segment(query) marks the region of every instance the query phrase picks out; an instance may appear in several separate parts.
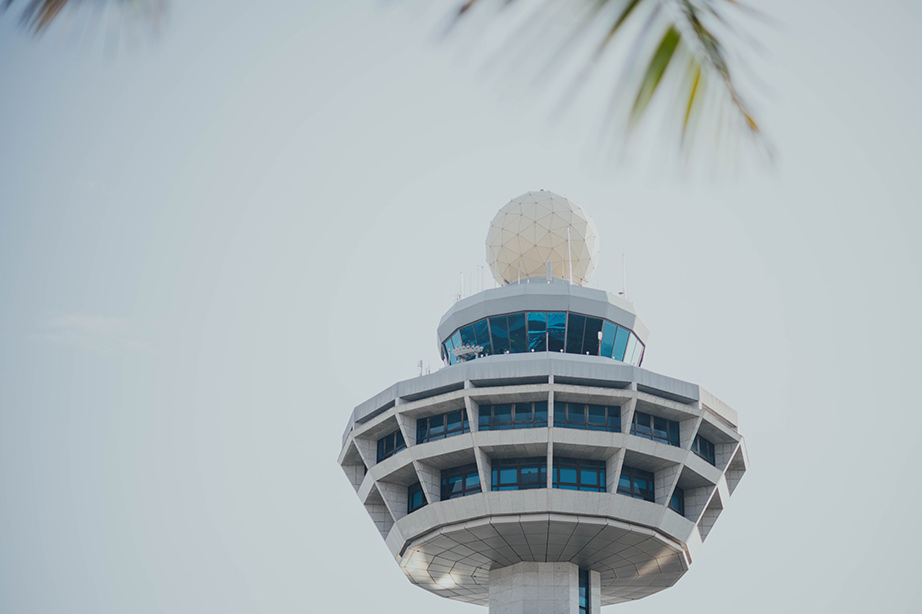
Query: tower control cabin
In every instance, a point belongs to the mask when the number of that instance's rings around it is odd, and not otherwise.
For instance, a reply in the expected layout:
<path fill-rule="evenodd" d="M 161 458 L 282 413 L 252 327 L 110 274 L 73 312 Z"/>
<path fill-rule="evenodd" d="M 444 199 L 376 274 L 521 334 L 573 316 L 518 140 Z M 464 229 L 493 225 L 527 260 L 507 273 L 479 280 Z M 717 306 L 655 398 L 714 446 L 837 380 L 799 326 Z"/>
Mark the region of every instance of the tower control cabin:
<path fill-rule="evenodd" d="M 488 606 L 491 614 L 598 614 L 600 606 L 640 599 L 674 585 L 686 572 L 749 465 L 736 412 L 699 386 L 642 369 L 648 331 L 631 304 L 616 295 L 583 286 L 594 269 L 599 247 L 596 227 L 577 203 L 553 193 L 539 190 L 513 199 L 494 217 L 487 239 L 487 259 L 500 286 L 457 301 L 438 325 L 439 348 L 445 366 L 437 372 L 397 383 L 356 407 L 346 430 L 339 462 L 400 567 L 412 583 L 446 598 Z"/>

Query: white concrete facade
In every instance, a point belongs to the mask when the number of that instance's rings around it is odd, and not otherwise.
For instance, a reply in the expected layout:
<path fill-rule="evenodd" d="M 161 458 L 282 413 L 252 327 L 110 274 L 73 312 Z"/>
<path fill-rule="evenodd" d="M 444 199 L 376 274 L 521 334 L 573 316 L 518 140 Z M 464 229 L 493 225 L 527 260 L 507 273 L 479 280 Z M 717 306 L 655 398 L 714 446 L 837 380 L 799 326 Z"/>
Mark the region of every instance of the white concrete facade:
<path fill-rule="evenodd" d="M 673 585 L 684 574 L 749 465 L 743 440 L 736 427 L 736 412 L 696 386 L 676 386 L 675 380 L 644 377 L 645 370 L 597 357 L 547 353 L 490 357 L 442 369 L 474 377 L 447 391 L 437 374 L 415 378 L 411 394 L 383 401 L 384 411 L 365 409 L 346 435 L 339 461 L 383 537 L 411 582 L 442 596 L 487 606 L 491 571 L 524 562 L 567 562 L 599 573 L 600 606 L 642 598 Z M 478 430 L 479 405 L 546 399 L 552 426 L 555 401 L 620 405 L 622 433 L 587 431 L 556 427 L 482 431 Z M 607 493 L 552 489 L 550 470 L 545 489 L 491 492 L 491 459 L 544 456 L 550 468 L 559 455 L 606 461 Z M 418 419 L 464 408 L 469 418 L 470 432 L 416 445 L 414 428 Z M 441 470 L 472 463 L 477 465 L 483 492 L 440 502 L 439 477 Z M 680 424 L 681 441 L 678 447 L 629 434 L 633 413 L 639 411 L 673 420 Z M 653 472 L 656 486 L 655 501 L 645 501 L 617 493 L 618 475 L 625 464 Z M 408 448 L 377 463 L 375 447 L 378 439 L 399 429 Z M 715 447 L 716 465 L 711 465 L 690 450 L 696 434 L 705 434 Z M 419 481 L 430 504 L 407 514 L 407 487 Z M 685 516 L 681 516 L 666 505 L 676 485 L 685 491 Z M 646 385 L 611 377 L 606 368 L 639 377 Z M 496 376 L 489 381 L 478 377 L 484 369 Z M 432 396 L 425 395 L 425 379 L 430 379 Z"/>
<path fill-rule="evenodd" d="M 446 598 L 487 606 L 492 614 L 598 614 L 600 606 L 640 599 L 672 586 L 684 575 L 749 466 L 736 412 L 699 386 L 640 368 L 649 332 L 630 303 L 612 294 L 559 281 L 566 261 L 568 275 L 575 262 L 534 253 L 528 239 L 542 223 L 552 226 L 557 248 L 562 237 L 574 238 L 530 201 L 547 195 L 530 192 L 528 208 L 520 202 L 494 220 L 490 236 L 498 243 L 495 274 L 508 283 L 514 267 L 517 282 L 458 301 L 439 322 L 437 338 L 446 367 L 437 372 L 397 383 L 354 408 L 348 423 L 338 461 L 409 582 Z M 559 269 L 540 279 L 542 259 Z M 578 255 L 595 253 L 581 244 Z"/>

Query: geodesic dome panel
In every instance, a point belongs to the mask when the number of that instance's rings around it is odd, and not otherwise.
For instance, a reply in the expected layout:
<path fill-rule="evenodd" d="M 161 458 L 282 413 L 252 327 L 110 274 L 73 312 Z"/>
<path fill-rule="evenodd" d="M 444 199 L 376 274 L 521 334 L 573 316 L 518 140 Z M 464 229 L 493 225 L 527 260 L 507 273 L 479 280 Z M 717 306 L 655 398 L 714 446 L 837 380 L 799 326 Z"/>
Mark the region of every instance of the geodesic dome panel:
<path fill-rule="evenodd" d="M 507 284 L 521 279 L 546 278 L 547 262 L 551 263 L 551 277 L 569 281 L 572 260 L 572 281 L 579 285 L 585 285 L 596 266 L 599 248 L 598 232 L 592 220 L 580 205 L 565 197 L 548 191 L 526 192 L 508 202 L 496 215 L 490 225 L 486 241 L 487 261 L 497 282 Z"/>

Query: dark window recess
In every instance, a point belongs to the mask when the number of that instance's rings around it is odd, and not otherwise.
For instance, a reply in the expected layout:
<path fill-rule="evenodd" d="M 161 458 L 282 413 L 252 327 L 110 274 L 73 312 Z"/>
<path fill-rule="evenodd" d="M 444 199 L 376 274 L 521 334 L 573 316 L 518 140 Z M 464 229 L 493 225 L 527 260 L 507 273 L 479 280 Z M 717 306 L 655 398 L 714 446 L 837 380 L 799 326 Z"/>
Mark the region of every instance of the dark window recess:
<path fill-rule="evenodd" d="M 532 458 L 504 459 L 493 460 L 492 471 L 492 490 L 495 491 L 532 489 L 537 488 L 545 488 L 547 483 L 546 464 L 546 458 L 542 457 Z"/>
<path fill-rule="evenodd" d="M 670 498 L 669 507 L 671 509 L 683 516 L 685 515 L 684 490 L 676 486 Z"/>
<path fill-rule="evenodd" d="M 715 449 L 714 444 L 700 435 L 696 435 L 691 448 L 693 452 L 711 464 L 716 466 L 715 455 Z"/>
<path fill-rule="evenodd" d="M 420 483 L 416 482 L 408 487 L 408 501 L 407 514 L 411 513 L 425 506 L 427 502 Z"/>
<path fill-rule="evenodd" d="M 579 589 L 578 587 L 579 594 L 578 598 L 579 602 L 579 614 L 589 614 L 591 610 L 590 605 L 589 571 L 586 569 L 580 568 L 578 574 Z"/>
<path fill-rule="evenodd" d="M 631 434 L 679 447 L 679 423 L 674 421 L 637 411 L 635 411 L 631 430 Z"/>
<path fill-rule="evenodd" d="M 577 314 L 569 313 L 567 327 L 566 353 L 580 354 L 582 351 L 584 331 L 587 317 Z"/>
<path fill-rule="evenodd" d="M 425 418 L 421 418 L 417 420 L 417 436 L 416 443 L 419 444 L 465 433 L 470 432 L 470 427 L 465 409 L 455 411 Z"/>
<path fill-rule="evenodd" d="M 406 444 L 400 431 L 398 430 L 382 438 L 377 441 L 377 463 L 389 457 L 406 448 Z"/>
<path fill-rule="evenodd" d="M 621 432 L 620 406 L 611 406 L 589 405 L 577 403 L 554 402 L 554 426 L 574 429 L 616 432 Z"/>
<path fill-rule="evenodd" d="M 441 487 L 440 498 L 442 501 L 460 497 L 481 492 L 481 486 L 477 469 L 476 464 L 471 464 L 444 470 L 441 473 Z"/>
<path fill-rule="evenodd" d="M 601 461 L 565 458 L 555 458 L 553 468 L 553 488 L 598 492 L 606 492 L 606 461 Z"/>
<path fill-rule="evenodd" d="M 540 402 L 491 405 L 480 405 L 479 410 L 479 430 L 503 430 L 525 428 L 547 427 L 547 416 L 548 405 L 545 400 Z"/>
<path fill-rule="evenodd" d="M 624 466 L 620 475 L 617 493 L 652 502 L 655 500 L 654 489 L 654 476 L 651 472 L 627 466 Z"/>

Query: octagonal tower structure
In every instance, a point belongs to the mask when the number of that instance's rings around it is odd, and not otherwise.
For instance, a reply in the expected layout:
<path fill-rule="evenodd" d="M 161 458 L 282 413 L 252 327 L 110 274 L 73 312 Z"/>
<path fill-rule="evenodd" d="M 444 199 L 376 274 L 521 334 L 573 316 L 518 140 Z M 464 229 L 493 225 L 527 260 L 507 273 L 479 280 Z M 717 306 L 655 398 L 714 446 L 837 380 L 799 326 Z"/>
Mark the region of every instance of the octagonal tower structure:
<path fill-rule="evenodd" d="M 642 369 L 648 331 L 630 302 L 612 294 L 583 286 L 598 260 L 598 236 L 592 221 L 578 203 L 542 190 L 514 198 L 494 217 L 487 239 L 487 259 L 500 286 L 457 301 L 438 325 L 439 349 L 445 364 L 438 372 L 399 382 L 355 407 L 344 436 L 340 464 L 399 565 L 411 582 L 445 598 L 489 606 L 490 614 L 598 613 L 600 606 L 639 599 L 672 586 L 683 576 L 749 466 L 735 411 L 697 385 Z"/>

